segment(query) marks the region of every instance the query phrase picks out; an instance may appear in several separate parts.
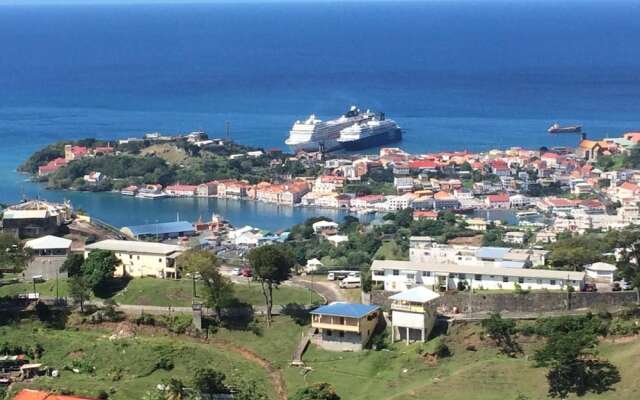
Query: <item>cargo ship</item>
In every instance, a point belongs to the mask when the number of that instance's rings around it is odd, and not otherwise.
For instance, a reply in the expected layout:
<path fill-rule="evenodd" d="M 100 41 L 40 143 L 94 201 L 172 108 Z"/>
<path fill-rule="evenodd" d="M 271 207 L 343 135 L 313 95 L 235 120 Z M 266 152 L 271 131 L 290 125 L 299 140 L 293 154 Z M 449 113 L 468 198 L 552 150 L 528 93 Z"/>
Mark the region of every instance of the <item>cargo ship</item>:
<path fill-rule="evenodd" d="M 569 133 L 581 133 L 582 131 L 582 127 L 578 125 L 571 126 L 567 126 L 563 127 L 558 123 L 553 123 L 547 130 L 548 132 L 552 134 Z"/>

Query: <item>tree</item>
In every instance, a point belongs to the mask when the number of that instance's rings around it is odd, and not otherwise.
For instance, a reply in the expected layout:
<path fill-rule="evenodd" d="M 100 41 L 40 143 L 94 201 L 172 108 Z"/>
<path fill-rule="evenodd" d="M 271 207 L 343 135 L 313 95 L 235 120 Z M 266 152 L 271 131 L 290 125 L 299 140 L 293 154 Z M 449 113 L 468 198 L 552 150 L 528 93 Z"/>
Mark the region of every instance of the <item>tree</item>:
<path fill-rule="evenodd" d="M 515 322 L 510 319 L 503 319 L 499 313 L 491 314 L 490 318 L 482 321 L 482 326 L 488 335 L 492 337 L 503 353 L 511 357 L 515 357 L 516 354 L 521 352 L 521 348 L 515 340 L 514 337 L 517 331 Z"/>
<path fill-rule="evenodd" d="M 84 313 L 84 305 L 86 301 L 90 298 L 91 292 L 91 287 L 83 275 L 78 274 L 70 277 L 68 281 L 68 286 L 69 294 L 71 298 L 75 303 L 80 305 L 81 312 Z"/>
<path fill-rule="evenodd" d="M 178 264 L 182 267 L 184 271 L 189 272 L 194 275 L 199 275 L 204 285 L 207 306 L 214 309 L 218 319 L 220 319 L 222 308 L 228 305 L 233 298 L 233 286 L 230 280 L 221 274 L 219 269 L 220 265 L 218 259 L 213 253 L 202 250 L 189 250 L 179 257 Z"/>
<path fill-rule="evenodd" d="M 283 245 L 266 245 L 252 250 L 248 255 L 249 262 L 253 270 L 254 278 L 260 282 L 267 309 L 267 326 L 271 326 L 272 317 L 273 295 L 273 289 L 278 287 L 281 283 L 289 278 L 291 270 L 295 263 L 293 255 Z"/>
<path fill-rule="evenodd" d="M 640 303 L 640 231 L 634 230 L 626 230 L 620 232 L 617 239 L 616 247 L 620 249 L 620 258 L 617 266 L 624 279 L 632 285 L 636 290 L 637 302 Z"/>
<path fill-rule="evenodd" d="M 200 393 L 208 395 L 228 393 L 230 392 L 224 382 L 226 378 L 225 374 L 217 371 L 211 368 L 200 368 L 196 369 L 193 381 L 193 389 Z"/>
<path fill-rule="evenodd" d="M 84 258 L 83 254 L 71 253 L 67 258 L 62 265 L 60 269 L 61 272 L 67 272 L 68 276 L 71 277 L 78 275 L 82 273 L 82 267 L 84 262 Z"/>
<path fill-rule="evenodd" d="M 93 291 L 95 293 L 105 288 L 112 278 L 117 266 L 120 264 L 120 261 L 113 252 L 104 250 L 95 250 L 90 252 L 83 264 L 82 269 L 82 274 L 86 280 L 86 282 Z"/>
<path fill-rule="evenodd" d="M 336 392 L 334 387 L 327 383 L 318 383 L 299 390 L 288 400 L 340 400 L 340 396 Z"/>
<path fill-rule="evenodd" d="M 606 361 L 596 359 L 596 351 L 597 339 L 595 335 L 584 328 L 567 332 L 557 333 L 549 338 L 545 346 L 534 354 L 534 358 L 537 367 L 549 367 L 547 378 L 549 385 L 549 396 L 554 397 L 566 398 L 571 392 L 581 396 L 589 392 L 596 393 L 601 393 L 607 390 L 621 379 L 617 367 Z"/>
<path fill-rule="evenodd" d="M 164 395 L 165 400 L 185 400 L 189 399 L 189 395 L 185 386 L 181 380 L 174 378 L 170 378 L 164 386 Z"/>
<path fill-rule="evenodd" d="M 14 235 L 7 233 L 0 233 L 0 272 L 4 269 L 10 269 L 18 271 L 24 270 L 32 257 L 32 253 L 27 249 L 24 248 L 20 240 Z"/>

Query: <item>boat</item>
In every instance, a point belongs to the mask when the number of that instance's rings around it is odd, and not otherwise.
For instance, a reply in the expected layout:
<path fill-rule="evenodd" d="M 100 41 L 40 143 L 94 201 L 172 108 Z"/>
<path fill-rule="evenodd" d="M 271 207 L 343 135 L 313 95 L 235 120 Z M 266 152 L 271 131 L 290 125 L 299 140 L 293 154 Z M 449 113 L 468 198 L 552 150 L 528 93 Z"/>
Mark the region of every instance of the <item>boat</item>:
<path fill-rule="evenodd" d="M 521 211 L 516 214 L 518 218 L 527 218 L 538 217 L 540 214 L 538 212 L 534 211 Z"/>
<path fill-rule="evenodd" d="M 319 119 L 313 114 L 304 121 L 299 120 L 294 123 L 289 133 L 289 137 L 285 140 L 285 144 L 289 146 L 293 152 L 308 151 L 308 152 L 319 151 L 326 152 L 339 149 L 341 145 L 338 141 L 341 131 L 345 128 L 351 126 L 371 117 L 362 112 L 355 106 L 351 106 L 348 112 L 333 120 L 323 121 Z"/>
<path fill-rule="evenodd" d="M 380 113 L 374 114 L 368 111 L 364 114 L 371 116 L 365 120 L 343 129 L 340 133 L 338 141 L 346 150 L 358 150 L 381 145 L 401 140 L 402 136 L 402 132 L 396 121 L 389 119 L 385 119 L 384 113 Z"/>
<path fill-rule="evenodd" d="M 552 134 L 565 133 L 581 133 L 583 128 L 579 125 L 567 126 L 562 126 L 558 123 L 557 122 L 553 124 L 547 129 L 548 132 Z"/>

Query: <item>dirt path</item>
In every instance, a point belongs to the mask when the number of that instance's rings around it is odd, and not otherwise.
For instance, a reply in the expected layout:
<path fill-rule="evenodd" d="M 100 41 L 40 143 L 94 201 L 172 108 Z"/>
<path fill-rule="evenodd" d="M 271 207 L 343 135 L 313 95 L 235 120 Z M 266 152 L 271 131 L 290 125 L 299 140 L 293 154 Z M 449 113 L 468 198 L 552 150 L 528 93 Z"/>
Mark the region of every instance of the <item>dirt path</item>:
<path fill-rule="evenodd" d="M 243 347 L 226 340 L 216 338 L 212 338 L 207 341 L 213 345 L 224 351 L 230 351 L 239 355 L 248 361 L 258 365 L 267 371 L 268 375 L 276 394 L 278 400 L 287 400 L 287 390 L 285 381 L 281 371 L 268 361 L 249 349 Z"/>
<path fill-rule="evenodd" d="M 307 288 L 314 291 L 318 293 L 325 298 L 326 302 L 329 303 L 339 301 L 345 301 L 347 300 L 339 289 L 334 282 L 330 282 L 322 280 L 316 278 L 313 281 L 306 277 L 295 277 L 291 280 L 293 284 Z"/>

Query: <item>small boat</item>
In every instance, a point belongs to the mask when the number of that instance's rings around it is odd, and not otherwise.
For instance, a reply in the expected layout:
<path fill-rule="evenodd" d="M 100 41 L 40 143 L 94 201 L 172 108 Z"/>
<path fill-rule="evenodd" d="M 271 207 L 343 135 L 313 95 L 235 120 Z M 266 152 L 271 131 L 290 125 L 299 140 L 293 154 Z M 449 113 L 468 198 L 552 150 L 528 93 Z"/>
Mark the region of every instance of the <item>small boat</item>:
<path fill-rule="evenodd" d="M 525 218 L 536 217 L 540 215 L 538 212 L 534 211 L 521 211 L 523 212 L 519 212 L 516 214 L 518 218 Z"/>
<path fill-rule="evenodd" d="M 557 122 L 553 124 L 547 129 L 548 132 L 552 134 L 567 133 L 581 133 L 582 131 L 582 126 L 578 125 L 568 126 L 562 126 L 558 123 Z"/>

